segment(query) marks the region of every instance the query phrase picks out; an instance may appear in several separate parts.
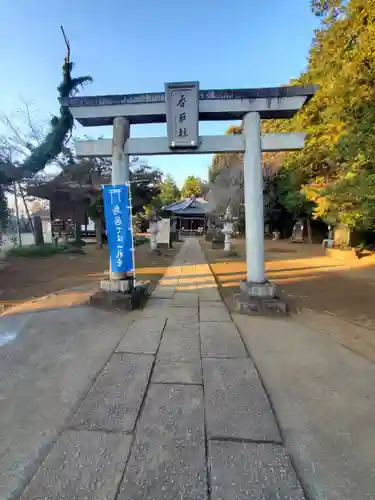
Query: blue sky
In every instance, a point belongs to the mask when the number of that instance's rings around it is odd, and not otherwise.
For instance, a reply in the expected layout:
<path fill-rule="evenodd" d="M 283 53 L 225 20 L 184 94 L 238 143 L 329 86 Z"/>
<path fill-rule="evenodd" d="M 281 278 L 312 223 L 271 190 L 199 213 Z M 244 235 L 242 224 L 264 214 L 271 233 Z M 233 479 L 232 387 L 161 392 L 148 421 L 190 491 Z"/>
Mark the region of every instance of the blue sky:
<path fill-rule="evenodd" d="M 0 82 L 0 113 L 12 114 L 20 104 L 19 94 L 27 101 L 32 101 L 38 117 L 47 118 L 58 111 L 56 88 L 61 78 L 61 70 L 65 49 L 60 29 L 62 23 L 71 42 L 72 59 L 76 64 L 75 75 L 91 74 L 95 82 L 83 90 L 86 95 L 163 91 L 165 81 L 200 81 L 200 88 L 242 88 L 280 85 L 297 76 L 305 68 L 308 51 L 317 22 L 310 13 L 310 0 L 234 0 L 230 2 L 222 0 L 191 0 L 187 2 L 172 0 L 63 0 L 0 0 L 0 51 L 2 70 Z M 209 155 L 177 156 L 150 157 L 149 164 L 161 168 L 164 173 L 171 173 L 180 185 L 187 175 L 198 175 L 206 179 L 210 159 Z M 165 136 L 165 125 L 146 125 L 132 127 L 132 136 Z M 229 123 L 207 123 L 200 124 L 200 134 L 218 134 L 224 132 Z M 93 137 L 98 134 L 111 135 L 111 128 L 84 130 L 78 125 L 74 135 L 81 136 L 85 133 Z"/>

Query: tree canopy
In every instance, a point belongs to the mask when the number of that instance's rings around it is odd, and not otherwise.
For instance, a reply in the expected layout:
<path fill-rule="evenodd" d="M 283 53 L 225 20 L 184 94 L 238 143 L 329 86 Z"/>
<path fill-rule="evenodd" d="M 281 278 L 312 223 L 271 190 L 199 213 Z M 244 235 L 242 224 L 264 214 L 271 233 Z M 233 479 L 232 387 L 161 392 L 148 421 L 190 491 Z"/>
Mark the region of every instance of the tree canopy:
<path fill-rule="evenodd" d="M 180 196 L 180 191 L 177 186 L 172 176 L 168 174 L 163 181 L 160 182 L 159 186 L 160 192 L 158 196 L 159 201 L 161 206 L 167 205 L 179 200 Z"/>
<path fill-rule="evenodd" d="M 322 26 L 317 32 L 310 54 L 308 69 L 298 80 L 302 83 L 318 83 L 320 87 L 316 96 L 309 105 L 290 122 L 291 126 L 308 132 L 307 146 L 301 152 L 288 157 L 287 164 L 294 168 L 301 170 L 304 183 L 303 190 L 311 201 L 315 203 L 314 216 L 330 222 L 341 222 L 353 228 L 368 229 L 374 227 L 375 219 L 373 192 L 375 168 L 375 144 L 374 139 L 375 117 L 375 3 L 364 0 L 355 0 L 345 1 L 315 1 L 313 7 L 318 15 L 323 16 Z"/>
<path fill-rule="evenodd" d="M 329 223 L 343 223 L 351 228 L 375 230 L 375 139 L 375 2 L 366 0 L 310 0 L 312 11 L 320 20 L 320 26 L 315 32 L 308 58 L 307 69 L 287 85 L 319 84 L 319 88 L 314 98 L 290 120 L 264 120 L 261 125 L 264 132 L 306 131 L 307 135 L 306 146 L 300 152 L 264 154 L 263 160 L 268 169 L 265 186 L 266 215 L 272 213 L 272 206 L 282 207 L 295 217 L 314 217 Z M 0 143 L 0 218 L 6 218 L 7 211 L 5 193 L 14 182 L 33 177 L 62 155 L 73 126 L 73 118 L 67 108 L 61 106 L 59 115 L 51 120 L 50 129 L 41 142 L 26 146 L 27 154 L 20 159 L 9 154 L 9 149 Z M 152 203 L 166 204 L 176 200 L 180 194 L 172 178 L 162 179 L 161 173 L 145 165 L 133 169 L 133 203 L 137 212 Z M 210 183 L 220 182 L 220 172 L 227 168 L 243 168 L 243 154 L 228 154 L 215 155 L 210 170 Z M 73 95 L 81 85 L 91 81 L 90 77 L 72 78 L 73 63 L 66 59 L 63 68 L 63 81 L 58 90 L 60 99 Z M 180 193 L 182 197 L 201 196 L 206 188 L 202 180 L 194 176 L 188 176 Z M 241 133 L 241 126 L 231 126 L 226 133 Z M 67 166 L 71 163 L 67 157 Z"/>
<path fill-rule="evenodd" d="M 194 196 L 199 197 L 197 196 L 201 196 L 203 193 L 203 181 L 198 177 L 191 175 L 186 178 L 183 186 L 181 192 L 181 196 L 184 198 L 188 198 Z"/>
<path fill-rule="evenodd" d="M 20 183 L 26 179 L 32 178 L 40 172 L 50 163 L 54 161 L 63 151 L 73 129 L 74 119 L 68 107 L 60 106 L 60 116 L 53 116 L 50 122 L 50 131 L 39 141 L 24 142 L 21 146 L 21 149 L 14 146 L 12 138 L 1 137 L 0 146 L 0 219 L 4 224 L 8 212 L 6 208 L 6 192 L 14 182 Z M 79 87 L 91 82 L 92 78 L 88 76 L 73 78 L 71 73 L 74 65 L 66 56 L 62 69 L 63 73 L 63 79 L 57 90 L 59 98 L 63 99 L 71 96 L 78 92 Z M 23 139 L 17 135 L 17 130 L 12 130 L 16 135 L 16 141 L 23 143 Z M 36 130 L 31 127 L 31 131 L 34 136 L 36 135 Z"/>
<path fill-rule="evenodd" d="M 375 217 L 374 184 L 375 180 L 375 143 L 374 139 L 375 119 L 375 3 L 364 0 L 312 0 L 312 10 L 321 20 L 320 28 L 316 32 L 309 54 L 307 70 L 289 84 L 318 84 L 319 88 L 314 98 L 294 118 L 287 120 L 266 120 L 261 123 L 264 132 L 306 131 L 307 135 L 305 148 L 299 152 L 268 154 L 263 155 L 264 164 L 273 163 L 276 169 L 283 168 L 272 181 L 278 183 L 278 199 L 295 215 L 301 212 L 323 220 L 328 223 L 343 223 L 355 229 L 375 229 Z M 227 155 L 214 156 L 209 179 L 214 180 L 219 170 L 237 161 L 241 163 L 242 155 Z M 240 133 L 240 127 L 231 127 L 227 133 Z"/>
<path fill-rule="evenodd" d="M 143 211 L 145 206 L 152 204 L 153 200 L 159 196 L 160 192 L 160 184 L 162 179 L 162 175 L 161 171 L 146 164 L 139 164 L 132 169 L 130 174 L 131 186 L 132 204 L 133 214 Z"/>
<path fill-rule="evenodd" d="M 50 123 L 50 130 L 46 135 L 41 143 L 34 147 L 30 147 L 30 154 L 20 162 L 14 163 L 7 150 L 2 148 L 0 159 L 0 184 L 4 185 L 8 185 L 15 181 L 19 181 L 25 178 L 33 176 L 42 170 L 61 153 L 73 128 L 74 120 L 69 108 L 62 106 L 60 108 L 60 116 L 53 116 Z M 65 58 L 63 68 L 63 80 L 58 89 L 59 98 L 63 99 L 75 94 L 81 86 L 92 81 L 90 76 L 72 78 L 71 74 L 74 64 Z"/>
<path fill-rule="evenodd" d="M 108 182 L 111 174 L 111 160 L 107 158 L 98 158 L 74 158 L 74 163 L 66 166 L 65 171 L 66 175 L 80 184 L 96 185 L 96 195 L 92 198 L 89 213 L 90 217 L 95 220 L 101 219 L 104 220 L 104 210 L 103 206 L 102 193 L 99 187 L 100 182 Z M 134 162 L 130 171 L 132 206 L 133 214 L 145 211 L 144 207 L 150 205 L 160 195 L 160 183 L 162 176 L 161 171 L 143 163 Z M 83 194 L 88 197 L 88 192 Z"/>

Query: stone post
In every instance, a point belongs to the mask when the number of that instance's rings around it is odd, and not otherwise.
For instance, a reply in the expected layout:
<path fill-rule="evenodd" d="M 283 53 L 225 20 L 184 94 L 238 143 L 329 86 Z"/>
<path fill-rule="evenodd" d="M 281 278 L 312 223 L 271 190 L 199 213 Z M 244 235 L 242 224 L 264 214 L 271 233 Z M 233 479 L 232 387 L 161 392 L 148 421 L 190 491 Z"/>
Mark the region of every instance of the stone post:
<path fill-rule="evenodd" d="M 44 240 L 43 229 L 41 218 L 40 216 L 36 215 L 37 216 L 33 216 L 33 228 L 35 244 L 38 245 L 42 245 L 44 244 Z"/>
<path fill-rule="evenodd" d="M 178 241 L 177 236 L 177 221 L 175 217 L 171 217 L 170 222 L 170 248 L 173 248 L 173 242 Z"/>
<path fill-rule="evenodd" d="M 113 124 L 112 160 L 112 175 L 111 179 L 112 185 L 120 185 L 130 181 L 129 157 L 125 152 L 125 145 L 130 133 L 130 125 L 129 120 L 123 117 L 115 117 Z M 116 281 L 126 279 L 128 274 L 124 273 L 119 273 L 110 271 L 110 277 L 111 281 Z"/>
<path fill-rule="evenodd" d="M 223 232 L 225 236 L 224 245 L 224 252 L 229 253 L 231 252 L 231 241 L 233 230 L 233 219 L 232 210 L 230 206 L 231 205 L 229 205 L 226 210 L 224 218 L 224 225 L 222 231 Z"/>
<path fill-rule="evenodd" d="M 205 237 L 206 242 L 207 241 L 212 241 L 214 229 L 213 227 L 212 218 L 213 217 L 211 213 L 208 213 L 207 216 L 207 229 Z"/>
<path fill-rule="evenodd" d="M 158 222 L 155 210 L 152 210 L 150 216 L 150 225 L 148 231 L 150 235 L 150 250 L 154 253 L 157 249 L 157 235 L 159 231 L 158 224 Z"/>

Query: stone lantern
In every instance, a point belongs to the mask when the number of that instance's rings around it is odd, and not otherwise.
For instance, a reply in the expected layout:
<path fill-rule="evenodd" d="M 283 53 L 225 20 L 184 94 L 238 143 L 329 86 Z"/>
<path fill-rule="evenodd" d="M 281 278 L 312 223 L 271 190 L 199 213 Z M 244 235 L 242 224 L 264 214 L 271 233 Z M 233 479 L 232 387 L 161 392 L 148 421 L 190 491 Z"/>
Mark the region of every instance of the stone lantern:
<path fill-rule="evenodd" d="M 224 219 L 224 223 L 222 231 L 225 236 L 224 245 L 224 252 L 229 253 L 231 252 L 231 242 L 233 231 L 233 225 L 235 218 L 233 217 L 233 213 L 232 209 L 230 205 L 229 204 L 225 212 Z"/>

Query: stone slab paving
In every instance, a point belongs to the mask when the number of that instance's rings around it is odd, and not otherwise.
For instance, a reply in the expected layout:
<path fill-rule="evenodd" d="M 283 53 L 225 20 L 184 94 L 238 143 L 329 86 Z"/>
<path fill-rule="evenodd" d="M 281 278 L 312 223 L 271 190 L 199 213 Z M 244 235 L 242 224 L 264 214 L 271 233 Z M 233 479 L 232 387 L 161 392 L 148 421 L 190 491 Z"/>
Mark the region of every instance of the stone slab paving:
<path fill-rule="evenodd" d="M 212 284 L 206 284 L 197 289 L 197 293 L 201 304 L 205 302 L 215 302 L 213 301 L 221 302 L 221 298 L 219 293 L 217 289 L 216 283 L 213 282 Z"/>
<path fill-rule="evenodd" d="M 165 325 L 166 321 L 165 318 L 157 318 L 142 318 L 134 322 L 127 330 L 123 339 L 120 343 L 116 350 L 117 352 L 148 354 L 155 354 L 158 348 Z"/>
<path fill-rule="evenodd" d="M 203 358 L 247 358 L 247 352 L 239 334 L 234 324 L 226 322 L 202 322 L 199 326 L 200 330 L 201 350 Z"/>
<path fill-rule="evenodd" d="M 144 307 L 143 312 L 147 311 L 152 310 L 152 312 L 155 312 L 155 310 L 164 309 L 168 310 L 172 307 L 173 301 L 173 297 L 167 298 L 154 297 L 152 293 L 151 296 L 147 302 L 146 306 Z"/>
<path fill-rule="evenodd" d="M 148 382 L 154 360 L 154 356 L 125 354 L 118 353 L 113 355 L 109 362 L 71 423 L 70 428 L 99 429 L 109 431 L 131 432 L 134 427 Z"/>
<path fill-rule="evenodd" d="M 198 305 L 195 307 L 190 306 L 180 307 L 174 307 L 172 311 L 169 311 L 168 318 L 167 327 L 174 326 L 185 323 L 185 324 L 198 323 Z"/>
<path fill-rule="evenodd" d="M 202 359 L 205 393 L 205 402 L 207 426 L 207 433 L 209 438 L 231 438 L 245 440 L 281 442 L 279 431 L 270 403 L 260 381 L 252 361 L 248 358 L 241 359 Z"/>
<path fill-rule="evenodd" d="M 200 322 L 227 322 L 232 323 L 231 317 L 224 303 L 221 301 L 219 302 L 204 302 L 200 304 Z"/>
<path fill-rule="evenodd" d="M 136 439 L 119 493 L 118 500 L 149 500 L 153 499 L 168 500 L 182 499 L 187 500 L 207 500 L 207 482 L 205 452 L 204 417 L 203 394 L 202 388 L 197 386 L 175 386 L 154 384 L 150 387 L 143 412 L 137 430 Z"/>
<path fill-rule="evenodd" d="M 166 284 L 160 284 L 153 290 L 152 295 L 153 298 L 159 298 L 164 299 L 173 298 L 174 295 L 177 287 Z"/>
<path fill-rule="evenodd" d="M 179 362 L 161 361 L 157 361 L 155 365 L 151 381 L 155 383 L 193 384 L 202 384 L 202 375 L 201 360 L 193 360 L 191 361 Z"/>
<path fill-rule="evenodd" d="M 69 500 L 73 499 L 80 500 L 92 499 L 99 500 L 114 499 L 123 474 L 123 470 L 130 450 L 131 436 L 111 433 L 93 432 L 85 430 L 64 432 L 21 497 L 21 500 L 56 500 Z"/>
<path fill-rule="evenodd" d="M 173 298 L 173 306 L 176 307 L 182 307 L 193 306 L 198 307 L 198 296 L 194 293 L 189 292 L 185 291 L 186 292 L 176 292 Z"/>
<path fill-rule="evenodd" d="M 163 319 L 161 318 L 167 319 L 169 312 L 172 307 L 172 298 L 154 298 L 151 296 L 141 313 L 141 318 L 152 318 L 150 319 L 158 318 Z"/>
<path fill-rule="evenodd" d="M 211 488 L 211 500 L 304 500 L 304 495 L 288 456 L 282 447 L 276 445 L 262 443 L 258 444 L 252 443 L 224 442 L 210 441 L 209 446 L 209 457 Z"/>
<path fill-rule="evenodd" d="M 86 397 L 69 427 L 38 472 L 26 493 L 25 499 L 56 498 L 123 500 L 203 500 L 274 499 L 303 500 L 303 495 L 287 455 L 282 446 L 278 428 L 272 409 L 257 372 L 227 309 L 221 301 L 216 284 L 198 241 L 192 238 L 186 240 L 175 260 L 134 323 L 127 329 L 124 325 L 124 336 L 96 383 Z"/>
<path fill-rule="evenodd" d="M 177 320 L 170 323 L 175 325 L 175 327 L 170 327 L 168 323 L 164 331 L 160 347 L 157 356 L 157 360 L 174 361 L 183 361 L 200 360 L 200 348 L 199 341 L 198 324 L 186 325 L 179 325 Z"/>

